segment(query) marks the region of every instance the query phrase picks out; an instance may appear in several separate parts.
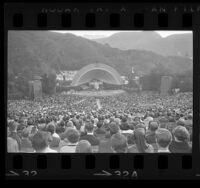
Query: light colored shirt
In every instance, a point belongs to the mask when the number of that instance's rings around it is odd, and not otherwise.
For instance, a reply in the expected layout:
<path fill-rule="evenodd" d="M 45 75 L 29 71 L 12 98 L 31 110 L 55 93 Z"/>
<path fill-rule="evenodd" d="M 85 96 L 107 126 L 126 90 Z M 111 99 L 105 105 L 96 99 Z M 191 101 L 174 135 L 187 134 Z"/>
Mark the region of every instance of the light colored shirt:
<path fill-rule="evenodd" d="M 124 132 L 124 134 L 128 133 L 132 134 L 133 132 L 133 130 L 129 129 L 130 130 L 125 130 L 119 131 L 123 134 Z"/>
<path fill-rule="evenodd" d="M 159 148 L 157 152 L 160 153 L 171 153 L 168 148 Z"/>
<path fill-rule="evenodd" d="M 77 143 L 71 144 L 69 142 L 69 144 L 60 148 L 60 153 L 75 153 Z"/>
<path fill-rule="evenodd" d="M 16 140 L 10 137 L 7 137 L 7 152 L 11 153 L 15 152 L 19 152 L 18 148 L 18 144 Z"/>
<path fill-rule="evenodd" d="M 92 133 L 87 133 L 87 135 L 93 135 L 93 131 Z"/>
<path fill-rule="evenodd" d="M 53 150 L 48 147 L 43 150 L 41 151 L 36 151 L 36 153 L 57 153 L 57 151 L 55 150 Z"/>
<path fill-rule="evenodd" d="M 52 135 L 53 137 L 60 138 L 60 137 L 57 133 L 53 133 Z"/>

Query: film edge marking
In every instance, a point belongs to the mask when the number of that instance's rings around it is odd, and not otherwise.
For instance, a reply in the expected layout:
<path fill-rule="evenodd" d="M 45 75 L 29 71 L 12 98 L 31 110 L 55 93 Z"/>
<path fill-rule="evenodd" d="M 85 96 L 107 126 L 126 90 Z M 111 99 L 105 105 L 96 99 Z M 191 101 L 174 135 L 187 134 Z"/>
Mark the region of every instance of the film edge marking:
<path fill-rule="evenodd" d="M 101 176 L 112 176 L 114 174 L 111 174 L 111 173 L 104 170 L 102 170 L 102 173 L 95 173 L 92 175 Z"/>

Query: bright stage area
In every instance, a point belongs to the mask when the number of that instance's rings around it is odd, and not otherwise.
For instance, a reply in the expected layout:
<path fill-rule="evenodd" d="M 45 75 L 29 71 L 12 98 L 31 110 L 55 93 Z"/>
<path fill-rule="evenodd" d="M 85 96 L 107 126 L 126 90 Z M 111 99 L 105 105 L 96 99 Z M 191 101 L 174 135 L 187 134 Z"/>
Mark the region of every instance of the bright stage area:
<path fill-rule="evenodd" d="M 73 94 L 72 95 L 87 96 L 109 96 L 121 94 L 126 92 L 123 90 L 102 90 L 100 91 L 78 91 L 70 94 L 70 95 Z"/>

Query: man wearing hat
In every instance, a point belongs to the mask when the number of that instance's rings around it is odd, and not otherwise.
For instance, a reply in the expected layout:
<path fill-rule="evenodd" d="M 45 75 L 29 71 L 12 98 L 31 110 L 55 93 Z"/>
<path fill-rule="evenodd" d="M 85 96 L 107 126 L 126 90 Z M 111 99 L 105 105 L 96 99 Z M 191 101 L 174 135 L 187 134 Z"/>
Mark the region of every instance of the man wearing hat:
<path fill-rule="evenodd" d="M 184 127 L 180 125 L 176 127 L 173 131 L 174 140 L 172 142 L 169 147 L 169 150 L 173 153 L 191 153 L 192 151 L 192 147 L 189 143 L 190 135 L 187 129 Z"/>

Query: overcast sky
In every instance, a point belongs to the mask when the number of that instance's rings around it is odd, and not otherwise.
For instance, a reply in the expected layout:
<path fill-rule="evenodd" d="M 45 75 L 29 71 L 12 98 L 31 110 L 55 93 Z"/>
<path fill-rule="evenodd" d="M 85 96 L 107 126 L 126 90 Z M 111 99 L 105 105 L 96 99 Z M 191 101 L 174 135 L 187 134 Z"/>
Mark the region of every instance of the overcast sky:
<path fill-rule="evenodd" d="M 114 34 L 114 33 L 123 32 L 130 32 L 130 30 L 128 31 L 104 31 L 106 30 L 102 31 L 92 31 L 84 30 L 86 31 L 82 30 L 84 31 L 78 30 L 79 31 L 72 30 L 68 30 L 70 31 L 55 31 L 53 32 L 66 33 L 71 33 L 75 35 L 84 37 L 90 39 L 101 38 L 110 36 Z M 155 31 L 158 33 L 163 37 L 166 37 L 173 34 L 179 34 L 188 33 L 192 33 L 192 31 Z M 134 32 L 138 32 L 140 31 L 136 31 Z"/>

